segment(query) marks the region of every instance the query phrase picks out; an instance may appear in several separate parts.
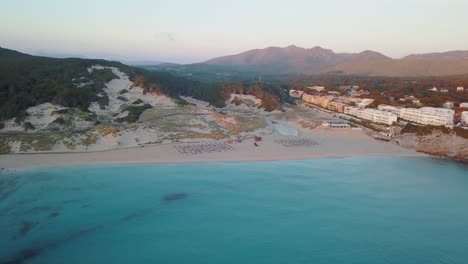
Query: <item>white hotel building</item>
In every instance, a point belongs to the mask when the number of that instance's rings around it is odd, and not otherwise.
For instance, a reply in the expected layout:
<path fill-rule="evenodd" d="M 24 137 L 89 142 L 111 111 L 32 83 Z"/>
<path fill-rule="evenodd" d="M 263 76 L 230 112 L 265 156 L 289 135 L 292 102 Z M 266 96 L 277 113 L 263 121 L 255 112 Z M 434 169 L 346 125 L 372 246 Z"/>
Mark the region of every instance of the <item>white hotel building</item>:
<path fill-rule="evenodd" d="M 468 111 L 463 111 L 461 115 L 461 121 L 463 125 L 468 126 Z"/>
<path fill-rule="evenodd" d="M 419 109 L 411 108 L 400 108 L 400 118 L 404 120 L 425 125 L 429 125 L 438 126 L 442 125 L 449 126 L 453 126 L 453 119 L 455 114 L 454 110 L 441 108 L 428 107 L 424 107 Z"/>
<path fill-rule="evenodd" d="M 399 118 L 400 112 L 401 107 L 398 107 L 387 105 L 382 104 L 377 106 L 378 110 L 379 110 L 392 113 L 398 116 Z"/>
<path fill-rule="evenodd" d="M 355 107 L 351 107 L 347 106 L 346 108 L 345 106 L 345 114 L 351 115 L 356 117 L 376 123 L 390 125 L 397 121 L 398 117 L 395 114 L 379 110 L 367 108 L 363 109 Z"/>

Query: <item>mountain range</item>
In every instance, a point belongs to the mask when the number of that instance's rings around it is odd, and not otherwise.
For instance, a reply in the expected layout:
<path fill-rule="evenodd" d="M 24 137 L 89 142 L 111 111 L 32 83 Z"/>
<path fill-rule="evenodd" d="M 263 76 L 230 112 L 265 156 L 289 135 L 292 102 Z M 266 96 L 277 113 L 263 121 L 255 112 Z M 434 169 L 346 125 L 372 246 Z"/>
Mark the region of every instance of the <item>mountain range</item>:
<path fill-rule="evenodd" d="M 411 76 L 415 77 L 424 76 L 440 76 L 464 74 L 468 74 L 468 51 L 452 51 L 441 53 L 413 54 L 400 59 L 393 59 L 375 51 L 368 50 L 358 53 L 336 53 L 329 49 L 325 49 L 317 46 L 309 49 L 299 47 L 292 45 L 284 48 L 278 47 L 272 47 L 250 50 L 239 54 L 215 58 L 201 63 L 203 65 L 227 66 L 240 70 L 249 72 L 252 71 L 265 74 L 323 74 L 327 73 L 348 74 L 371 76 Z"/>

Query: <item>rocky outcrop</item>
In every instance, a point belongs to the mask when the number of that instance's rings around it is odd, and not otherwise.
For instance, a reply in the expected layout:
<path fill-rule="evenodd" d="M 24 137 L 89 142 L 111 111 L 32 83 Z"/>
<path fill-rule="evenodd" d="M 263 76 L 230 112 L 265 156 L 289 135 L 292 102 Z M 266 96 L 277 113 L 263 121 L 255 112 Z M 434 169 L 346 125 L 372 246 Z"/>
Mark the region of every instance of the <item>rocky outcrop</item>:
<path fill-rule="evenodd" d="M 440 131 L 435 131 L 432 133 L 423 135 L 415 133 L 408 133 L 400 134 L 396 139 L 397 143 L 404 147 L 415 149 L 416 151 L 426 153 L 431 155 L 447 157 L 465 162 L 468 162 L 468 139 L 458 135 L 455 133 L 444 133 Z"/>

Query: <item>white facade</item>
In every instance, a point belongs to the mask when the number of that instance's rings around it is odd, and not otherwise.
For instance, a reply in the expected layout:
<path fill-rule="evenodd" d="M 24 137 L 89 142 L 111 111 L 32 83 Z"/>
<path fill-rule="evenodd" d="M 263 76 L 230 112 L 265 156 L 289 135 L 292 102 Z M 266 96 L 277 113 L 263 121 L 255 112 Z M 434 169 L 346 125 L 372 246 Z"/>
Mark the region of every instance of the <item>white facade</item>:
<path fill-rule="evenodd" d="M 291 89 L 289 92 L 289 95 L 292 97 L 296 98 L 300 98 L 303 94 L 305 92 Z"/>
<path fill-rule="evenodd" d="M 463 92 L 464 91 L 464 87 L 458 86 L 460 87 L 457 87 L 456 91 L 459 92 Z"/>
<path fill-rule="evenodd" d="M 315 90 L 318 92 L 320 92 L 324 90 L 326 88 L 322 86 L 311 86 L 306 88 L 310 89 Z"/>
<path fill-rule="evenodd" d="M 374 99 L 365 98 L 363 99 L 357 104 L 359 108 L 360 107 L 363 108 L 371 104 L 372 102 L 373 104 Z"/>
<path fill-rule="evenodd" d="M 461 103 L 460 106 L 462 108 L 468 108 L 468 103 Z"/>
<path fill-rule="evenodd" d="M 454 102 L 448 101 L 444 103 L 443 106 L 443 107 L 448 108 L 453 108 L 454 106 Z"/>
<path fill-rule="evenodd" d="M 346 106 L 344 112 L 345 110 L 345 114 L 348 114 L 366 120 L 376 123 L 390 125 L 395 122 L 397 122 L 397 115 L 387 112 L 379 110 L 367 108 L 368 109 L 361 109 L 356 107 L 352 107 Z"/>
<path fill-rule="evenodd" d="M 398 107 L 387 105 L 385 105 L 381 104 L 383 105 L 378 105 L 378 110 L 379 110 L 392 113 L 398 116 L 399 118 L 400 112 L 400 107 Z"/>
<path fill-rule="evenodd" d="M 463 111 L 465 112 L 462 112 L 461 116 L 461 120 L 462 124 L 466 125 L 467 127 L 468 125 L 468 111 Z"/>
<path fill-rule="evenodd" d="M 439 125 L 452 126 L 453 124 L 453 118 L 455 113 L 454 110 L 441 108 L 428 107 L 424 107 L 419 109 L 411 108 L 404 108 L 400 109 L 400 118 L 408 121 L 425 125 L 441 126 Z"/>

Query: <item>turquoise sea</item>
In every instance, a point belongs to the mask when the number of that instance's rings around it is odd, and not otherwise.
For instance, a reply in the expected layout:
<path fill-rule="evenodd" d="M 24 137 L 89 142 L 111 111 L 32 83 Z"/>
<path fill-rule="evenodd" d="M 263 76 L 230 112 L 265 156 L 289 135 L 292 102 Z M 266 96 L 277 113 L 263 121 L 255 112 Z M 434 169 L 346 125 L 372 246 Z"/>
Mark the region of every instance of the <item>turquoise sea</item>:
<path fill-rule="evenodd" d="M 362 264 L 395 263 L 468 263 L 468 166 L 447 161 L 427 158 L 359 157 L 361 158 L 320 159 L 295 161 L 194 164 L 92 166 L 45 169 L 5 174 L 0 174 L 0 263 L 68 263 L 204 263 L 358 263 Z"/>

